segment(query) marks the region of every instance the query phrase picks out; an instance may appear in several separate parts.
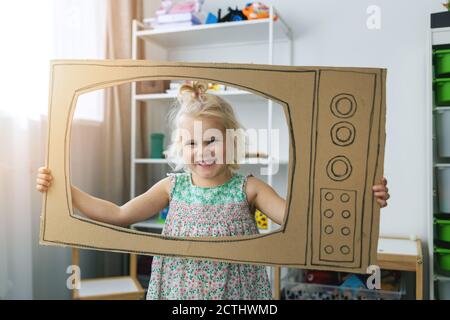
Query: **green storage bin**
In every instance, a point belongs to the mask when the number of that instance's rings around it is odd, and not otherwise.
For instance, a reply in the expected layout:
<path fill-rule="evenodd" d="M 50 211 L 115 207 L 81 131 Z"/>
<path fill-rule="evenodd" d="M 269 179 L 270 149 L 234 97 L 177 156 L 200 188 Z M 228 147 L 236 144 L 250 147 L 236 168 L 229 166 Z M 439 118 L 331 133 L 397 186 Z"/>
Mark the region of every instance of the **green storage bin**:
<path fill-rule="evenodd" d="M 164 158 L 163 152 L 164 150 L 164 134 L 162 133 L 152 133 L 150 136 L 150 142 L 151 158 L 156 159 L 160 159 Z"/>
<path fill-rule="evenodd" d="M 435 104 L 438 106 L 441 106 L 450 105 L 450 78 L 442 78 L 433 80 L 434 84 Z"/>
<path fill-rule="evenodd" d="M 436 246 L 435 251 L 437 255 L 437 259 L 439 267 L 442 271 L 446 271 L 450 272 L 450 249 L 446 249 L 437 247 Z"/>
<path fill-rule="evenodd" d="M 435 50 L 433 53 L 435 75 L 435 77 L 440 77 L 448 75 L 450 75 L 450 49 L 441 49 L 439 50 Z"/>
<path fill-rule="evenodd" d="M 450 243 L 450 220 L 441 219 L 437 219 L 436 218 L 435 223 L 437 227 L 437 236 L 438 240 Z"/>
<path fill-rule="evenodd" d="M 434 62 L 435 77 L 441 77 L 446 75 L 450 75 L 450 49 L 444 49 L 442 50 L 435 50 L 433 54 Z"/>

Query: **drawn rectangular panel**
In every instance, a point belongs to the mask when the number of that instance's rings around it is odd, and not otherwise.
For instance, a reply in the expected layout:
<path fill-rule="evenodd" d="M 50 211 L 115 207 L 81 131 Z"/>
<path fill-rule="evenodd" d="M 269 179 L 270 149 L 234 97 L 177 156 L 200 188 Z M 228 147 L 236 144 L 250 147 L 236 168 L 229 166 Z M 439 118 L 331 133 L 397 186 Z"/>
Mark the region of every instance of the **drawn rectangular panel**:
<path fill-rule="evenodd" d="M 326 261 L 354 262 L 354 245 L 356 224 L 356 190 L 321 189 L 321 213 L 320 217 L 321 221 L 320 248 L 320 261 Z"/>
<path fill-rule="evenodd" d="M 363 239 L 363 226 L 365 219 L 371 219 L 371 210 L 364 210 L 366 198 L 366 190 L 370 190 L 371 186 L 368 177 L 372 176 L 374 168 L 369 168 L 368 161 L 371 143 L 370 139 L 375 105 L 376 79 L 377 74 L 368 72 L 352 72 L 329 70 L 321 70 L 319 76 L 319 98 L 316 113 L 316 138 L 315 145 L 320 147 L 315 149 L 314 158 L 314 178 L 311 219 L 312 223 L 312 237 L 311 260 L 313 265 L 344 266 L 350 268 L 360 268 L 363 251 L 362 243 Z M 324 208 L 336 211 L 333 219 L 327 223 L 322 211 Z M 345 209 L 351 212 L 349 220 L 337 218 Z M 344 194 L 349 197 L 348 202 L 344 204 L 339 200 Z M 329 192 L 335 199 L 327 202 L 325 198 Z M 350 236 L 342 236 L 342 228 L 350 228 L 343 231 Z"/>

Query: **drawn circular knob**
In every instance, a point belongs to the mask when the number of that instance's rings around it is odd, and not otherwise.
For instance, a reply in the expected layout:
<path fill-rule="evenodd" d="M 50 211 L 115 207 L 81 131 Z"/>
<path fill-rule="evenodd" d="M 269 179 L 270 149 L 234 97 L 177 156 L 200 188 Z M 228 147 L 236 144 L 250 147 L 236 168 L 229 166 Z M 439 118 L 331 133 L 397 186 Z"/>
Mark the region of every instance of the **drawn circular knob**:
<path fill-rule="evenodd" d="M 334 216 L 334 212 L 330 209 L 326 209 L 328 210 L 325 210 L 324 215 L 326 218 L 332 218 Z"/>
<path fill-rule="evenodd" d="M 355 99 L 352 95 L 348 94 L 340 94 L 335 96 L 332 100 L 330 108 L 331 108 L 331 112 L 337 117 L 340 118 L 348 118 L 352 117 L 355 113 L 357 108 L 356 100 Z"/>
<path fill-rule="evenodd" d="M 332 254 L 334 252 L 334 248 L 330 245 L 326 245 L 324 249 L 327 254 Z"/>
<path fill-rule="evenodd" d="M 332 226 L 331 225 L 327 225 L 325 228 L 325 233 L 328 234 L 332 234 L 334 230 Z"/>
<path fill-rule="evenodd" d="M 344 227 L 341 229 L 341 233 L 345 236 L 349 235 L 351 231 L 350 232 L 350 228 L 346 227 Z"/>
<path fill-rule="evenodd" d="M 327 165 L 327 174 L 329 178 L 335 181 L 341 181 L 345 180 L 350 176 L 352 171 L 352 167 L 350 161 L 344 156 L 336 156 L 329 161 Z"/>
<path fill-rule="evenodd" d="M 350 248 L 346 245 L 344 245 L 340 247 L 340 250 L 342 254 L 346 255 L 350 253 Z"/>
<path fill-rule="evenodd" d="M 345 193 L 341 194 L 340 198 L 341 202 L 346 203 L 350 200 L 350 197 L 348 193 Z"/>
<path fill-rule="evenodd" d="M 331 137 L 332 141 L 335 145 L 342 146 L 347 146 L 352 145 L 355 139 L 355 128 L 351 123 L 344 121 L 335 124 L 331 129 Z"/>
<path fill-rule="evenodd" d="M 334 198 L 334 197 L 333 193 L 329 192 L 328 191 L 325 195 L 325 199 L 329 201 L 333 200 Z"/>
<path fill-rule="evenodd" d="M 348 219 L 351 215 L 350 211 L 346 210 L 342 211 L 342 216 L 344 219 Z"/>

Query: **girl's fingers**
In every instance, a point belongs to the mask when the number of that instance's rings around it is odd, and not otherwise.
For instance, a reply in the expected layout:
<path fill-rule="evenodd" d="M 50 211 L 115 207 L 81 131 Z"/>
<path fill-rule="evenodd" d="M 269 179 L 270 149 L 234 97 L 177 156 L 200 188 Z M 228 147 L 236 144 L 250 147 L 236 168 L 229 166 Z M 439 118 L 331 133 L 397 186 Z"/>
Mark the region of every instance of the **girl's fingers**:
<path fill-rule="evenodd" d="M 37 184 L 39 185 L 43 185 L 48 187 L 50 184 L 50 182 L 46 180 L 38 178 L 39 179 L 36 179 Z"/>
<path fill-rule="evenodd" d="M 388 199 L 388 193 L 384 192 L 374 192 L 375 197 L 386 200 Z"/>
<path fill-rule="evenodd" d="M 384 176 L 382 179 L 382 184 L 386 186 L 387 184 L 387 180 Z"/>
<path fill-rule="evenodd" d="M 372 191 L 383 191 L 388 192 L 389 189 L 386 186 L 382 185 L 374 185 L 372 189 L 374 190 Z"/>
<path fill-rule="evenodd" d="M 387 206 L 387 202 L 386 201 L 381 199 L 377 199 L 377 201 L 381 208 L 383 208 Z"/>
<path fill-rule="evenodd" d="M 46 181 L 50 181 L 54 178 L 51 175 L 47 174 L 38 174 L 38 176 L 37 177 L 41 179 L 48 180 Z"/>
<path fill-rule="evenodd" d="M 51 172 L 50 169 L 49 169 L 46 167 L 40 167 L 38 170 L 39 173 L 48 174 Z"/>
<path fill-rule="evenodd" d="M 36 188 L 38 191 L 43 192 L 47 191 L 47 188 L 41 185 L 37 185 Z"/>

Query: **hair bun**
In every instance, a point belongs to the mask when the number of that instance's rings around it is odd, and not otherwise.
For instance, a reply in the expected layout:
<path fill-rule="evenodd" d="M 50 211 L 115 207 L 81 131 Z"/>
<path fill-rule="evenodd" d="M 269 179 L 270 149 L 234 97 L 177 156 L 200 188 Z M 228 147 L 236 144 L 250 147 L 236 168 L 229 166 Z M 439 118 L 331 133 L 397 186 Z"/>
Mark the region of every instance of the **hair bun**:
<path fill-rule="evenodd" d="M 196 81 L 195 81 L 191 83 L 193 84 L 187 83 L 183 84 L 180 88 L 179 90 L 178 99 L 180 103 L 184 104 L 184 103 L 189 101 L 196 100 L 202 101 L 204 97 L 203 96 L 206 92 L 208 88 L 208 86 L 203 83 Z"/>

